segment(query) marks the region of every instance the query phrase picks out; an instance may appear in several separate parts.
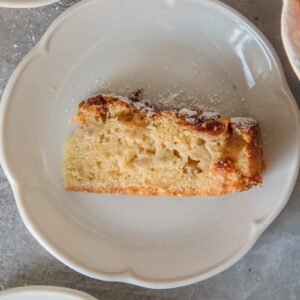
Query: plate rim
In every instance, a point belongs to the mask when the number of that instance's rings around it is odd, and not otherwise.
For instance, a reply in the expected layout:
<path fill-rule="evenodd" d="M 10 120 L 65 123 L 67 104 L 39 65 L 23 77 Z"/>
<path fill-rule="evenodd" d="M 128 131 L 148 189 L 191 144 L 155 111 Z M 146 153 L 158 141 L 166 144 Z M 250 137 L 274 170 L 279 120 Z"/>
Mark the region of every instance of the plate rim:
<path fill-rule="evenodd" d="M 0 7 L 9 8 L 31 8 L 44 6 L 52 4 L 59 1 L 60 0 L 0 0 Z"/>
<path fill-rule="evenodd" d="M 281 35 L 284 48 L 289 61 L 291 66 L 299 80 L 300 80 L 300 68 L 295 64 L 292 52 L 294 47 L 293 46 L 291 41 L 289 37 L 288 31 L 286 25 L 286 19 L 288 15 L 289 7 L 289 1 L 287 0 L 283 0 L 283 5 L 281 15 L 281 21 L 280 19 L 281 25 Z M 299 56 L 300 58 L 300 53 Z"/>
<path fill-rule="evenodd" d="M 83 0 L 73 5 L 55 19 L 45 32 L 41 39 L 22 60 L 17 67 L 10 78 L 5 88 L 0 106 L 0 161 L 3 169 L 11 185 L 20 215 L 26 227 L 39 243 L 51 254 L 57 259 L 74 270 L 89 277 L 94 278 L 99 280 L 123 282 L 149 288 L 162 289 L 180 287 L 195 283 L 204 280 L 224 271 L 240 260 L 254 245 L 264 231 L 274 220 L 282 210 L 288 201 L 294 188 L 297 179 L 300 163 L 300 157 L 298 157 L 294 167 L 290 182 L 285 195 L 280 203 L 264 220 L 264 224 L 259 224 L 254 234 L 250 234 L 248 239 L 245 244 L 228 259 L 210 270 L 178 279 L 162 280 L 145 279 L 129 269 L 115 273 L 96 272 L 81 265 L 66 255 L 58 247 L 51 244 L 48 240 L 33 223 L 26 209 L 22 195 L 22 185 L 18 181 L 11 170 L 7 161 L 4 146 L 4 127 L 6 115 L 5 114 L 13 88 L 19 77 L 26 66 L 34 57 L 47 53 L 49 40 L 60 24 L 78 11 L 82 6 L 91 5 L 98 0 Z M 254 24 L 244 16 L 233 8 L 219 0 L 187 0 L 199 3 L 207 3 L 218 6 L 228 11 L 240 19 L 250 28 L 252 33 L 257 36 L 262 45 L 272 59 L 276 67 L 274 71 L 278 73 L 278 80 L 281 84 L 281 89 L 286 95 L 290 105 L 294 108 L 295 121 L 297 121 L 297 126 L 296 131 L 300 133 L 300 122 L 298 106 L 290 90 L 279 58 L 273 47 L 268 40 Z M 300 134 L 297 143 L 297 148 L 300 153 Z"/>
<path fill-rule="evenodd" d="M 29 286 L 25 286 L 10 288 L 0 292 L 0 297 L 5 296 L 12 296 L 21 294 L 25 292 L 40 292 L 57 293 L 57 292 L 63 295 L 73 296 L 77 296 L 81 298 L 83 300 L 96 300 L 98 299 L 91 295 L 76 289 L 73 289 L 59 286 L 43 285 L 33 285 Z"/>

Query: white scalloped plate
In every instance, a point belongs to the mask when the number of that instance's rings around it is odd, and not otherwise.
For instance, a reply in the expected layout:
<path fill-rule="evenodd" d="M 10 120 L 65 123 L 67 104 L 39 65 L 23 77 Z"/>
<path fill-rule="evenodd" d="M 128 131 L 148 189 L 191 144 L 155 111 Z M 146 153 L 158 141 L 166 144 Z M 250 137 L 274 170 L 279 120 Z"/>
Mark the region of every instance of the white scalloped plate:
<path fill-rule="evenodd" d="M 19 287 L 10 289 L 0 292 L 0 299 L 3 300 L 97 300 L 97 299 L 83 292 L 67 288 L 51 286 L 26 286 L 24 287 Z"/>
<path fill-rule="evenodd" d="M 59 0 L 0 0 L 0 7 L 15 8 L 30 8 L 43 6 L 51 4 L 58 1 Z"/>
<path fill-rule="evenodd" d="M 80 2 L 64 13 L 53 23 L 39 43 L 20 64 L 10 80 L 4 94 L 1 106 L 1 162 L 12 186 L 20 213 L 27 227 L 37 240 L 55 257 L 78 272 L 97 279 L 126 282 L 153 288 L 167 288 L 187 285 L 210 277 L 224 270 L 236 262 L 250 249 L 261 234 L 280 212 L 291 194 L 299 168 L 299 122 L 298 109 L 286 83 L 280 63 L 274 51 L 266 39 L 253 25 L 237 12 L 218 1 L 204 0 L 123 0 L 117 1 L 92 0 Z M 62 143 L 74 129 L 67 121 L 74 112 L 79 101 L 102 88 L 101 81 L 108 82 L 114 91 L 120 93 L 128 88 L 144 87 L 151 98 L 169 89 L 171 93 L 198 93 L 199 102 L 223 112 L 250 116 L 259 119 L 264 133 L 266 169 L 264 186 L 247 192 L 219 197 L 136 197 L 64 192 L 61 174 Z"/>
<path fill-rule="evenodd" d="M 295 72 L 300 80 L 300 0 L 283 0 L 283 6 L 281 20 L 281 33 L 284 46 L 285 49 L 290 62 Z"/>

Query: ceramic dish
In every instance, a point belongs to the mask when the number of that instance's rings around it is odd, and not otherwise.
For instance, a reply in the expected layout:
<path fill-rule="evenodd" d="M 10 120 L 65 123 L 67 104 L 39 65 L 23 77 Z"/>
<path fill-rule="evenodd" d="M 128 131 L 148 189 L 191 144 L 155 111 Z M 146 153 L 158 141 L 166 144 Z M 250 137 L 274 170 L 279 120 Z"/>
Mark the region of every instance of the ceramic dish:
<path fill-rule="evenodd" d="M 75 290 L 66 288 L 50 286 L 28 286 L 22 287 L 14 288 L 0 292 L 0 299 L 3 300 L 42 300 L 40 299 L 47 300 L 95 300 L 97 299 L 85 293 Z"/>
<path fill-rule="evenodd" d="M 59 0 L 0 0 L 0 7 L 17 8 L 27 8 L 38 7 L 48 5 L 58 1 Z"/>
<path fill-rule="evenodd" d="M 287 54 L 291 64 L 295 72 L 300 80 L 300 0 L 283 0 L 283 7 L 281 21 L 281 30 L 283 43 Z"/>
<path fill-rule="evenodd" d="M 12 187 L 21 216 L 31 233 L 55 257 L 78 272 L 97 279 L 130 283 L 153 288 L 168 288 L 186 285 L 211 277 L 237 262 L 253 245 L 258 238 L 284 207 L 293 189 L 299 166 L 299 122 L 298 109 L 286 83 L 280 63 L 273 49 L 263 35 L 247 20 L 237 12 L 218 1 L 204 0 L 168 1 L 124 0 L 118 1 L 91 0 L 80 2 L 64 13 L 52 24 L 42 39 L 20 64 L 8 83 L 1 105 L 1 161 Z M 97 92 L 109 88 L 119 94 L 138 87 L 144 87 L 147 94 L 154 99 L 165 97 L 174 101 L 186 99 L 191 104 L 197 99 L 199 104 L 225 113 L 255 117 L 259 120 L 264 133 L 266 170 L 264 186 L 247 192 L 219 197 L 135 197 L 65 192 L 61 174 L 62 144 L 74 129 L 67 121 L 74 113 L 80 100 Z M 171 94 L 162 96 L 167 91 Z"/>

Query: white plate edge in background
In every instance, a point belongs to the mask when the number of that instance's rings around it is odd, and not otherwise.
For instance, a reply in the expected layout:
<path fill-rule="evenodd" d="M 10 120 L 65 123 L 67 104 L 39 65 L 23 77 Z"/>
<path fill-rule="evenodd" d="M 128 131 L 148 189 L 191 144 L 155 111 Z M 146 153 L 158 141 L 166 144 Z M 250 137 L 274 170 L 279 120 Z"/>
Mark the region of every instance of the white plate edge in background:
<path fill-rule="evenodd" d="M 79 299 L 77 300 L 97 300 L 96 298 L 88 294 L 81 291 L 63 287 L 53 286 L 33 285 L 35 286 L 30 286 L 18 287 L 5 290 L 1 292 L 0 293 L 0 298 L 1 300 L 4 296 L 6 300 L 7 299 L 11 299 L 13 300 L 15 296 L 21 296 L 25 294 L 29 297 L 31 293 L 34 298 L 34 294 L 40 292 L 45 293 L 49 293 L 49 296 L 51 296 L 53 300 L 54 300 L 54 294 L 58 294 L 61 296 L 73 296 L 77 298 Z"/>
<path fill-rule="evenodd" d="M 300 52 L 296 53 L 297 50 L 295 48 L 294 42 L 290 39 L 289 34 L 288 20 L 290 11 L 291 9 L 289 0 L 283 0 L 283 4 L 281 18 L 281 35 L 284 48 L 291 65 L 293 69 L 299 80 L 300 80 Z M 299 5 L 300 7 L 300 3 L 299 1 Z M 300 25 L 300 20 L 299 23 Z"/>
<path fill-rule="evenodd" d="M 30 8 L 39 7 L 51 4 L 58 1 L 59 0 L 0 0 L 0 7 L 11 8 Z"/>

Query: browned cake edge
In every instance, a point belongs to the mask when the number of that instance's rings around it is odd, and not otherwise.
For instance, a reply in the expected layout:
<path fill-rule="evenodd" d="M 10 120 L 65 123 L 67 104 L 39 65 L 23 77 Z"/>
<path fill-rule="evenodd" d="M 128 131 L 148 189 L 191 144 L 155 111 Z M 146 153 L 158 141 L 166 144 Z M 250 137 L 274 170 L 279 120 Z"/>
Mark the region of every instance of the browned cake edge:
<path fill-rule="evenodd" d="M 199 189 L 187 189 L 182 192 L 177 190 L 168 189 L 148 188 L 103 188 L 97 188 L 90 186 L 81 186 L 69 185 L 64 188 L 69 191 L 81 192 L 85 192 L 105 194 L 116 194 L 133 195 L 156 196 L 215 196 L 227 194 L 229 193 L 245 191 L 251 188 L 253 186 L 258 185 L 262 182 L 258 178 L 254 178 L 251 180 L 246 180 L 244 184 L 226 186 L 218 191 L 214 190 L 199 193 Z"/>

